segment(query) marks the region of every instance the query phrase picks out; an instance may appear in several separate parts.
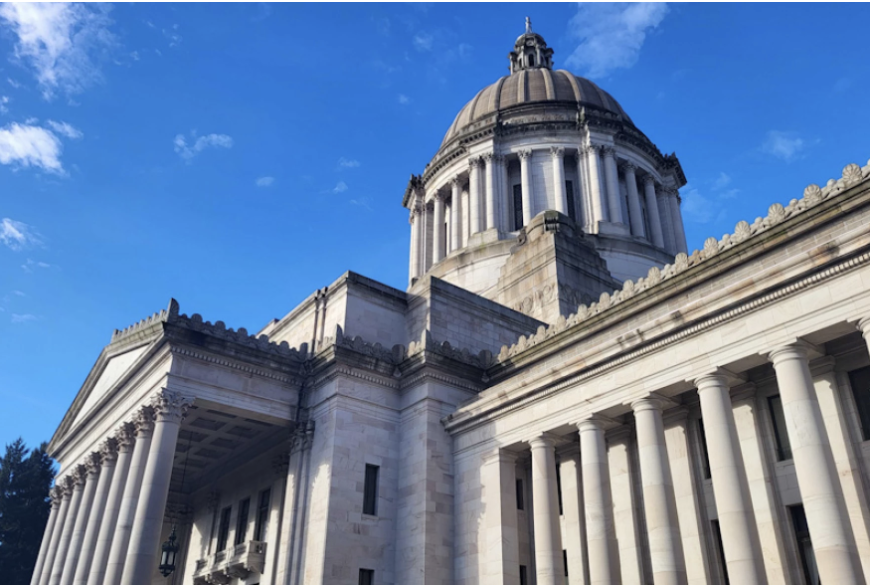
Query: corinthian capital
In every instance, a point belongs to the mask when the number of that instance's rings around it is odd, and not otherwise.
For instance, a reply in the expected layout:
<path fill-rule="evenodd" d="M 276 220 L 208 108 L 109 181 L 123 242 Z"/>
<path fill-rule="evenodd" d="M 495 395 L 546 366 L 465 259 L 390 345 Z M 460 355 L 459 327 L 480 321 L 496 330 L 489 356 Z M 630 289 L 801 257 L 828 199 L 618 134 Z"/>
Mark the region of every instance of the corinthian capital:
<path fill-rule="evenodd" d="M 488 164 L 492 161 L 494 153 L 492 152 L 486 152 L 481 155 L 481 159 Z"/>
<path fill-rule="evenodd" d="M 104 464 L 115 461 L 117 459 L 119 444 L 118 440 L 115 438 L 107 438 L 100 446 L 100 458 L 102 463 Z"/>
<path fill-rule="evenodd" d="M 475 168 L 479 168 L 481 164 L 481 160 L 480 157 L 470 157 L 468 160 L 469 167 L 473 169 Z"/>
<path fill-rule="evenodd" d="M 633 173 L 637 170 L 637 166 L 634 164 L 630 162 L 625 162 L 620 165 L 620 169 L 625 173 Z"/>
<path fill-rule="evenodd" d="M 140 435 L 149 435 L 153 432 L 154 424 L 154 410 L 149 406 L 143 406 L 135 413 L 133 420 L 133 425 L 135 428 L 137 436 Z"/>
<path fill-rule="evenodd" d="M 616 152 L 614 148 L 610 146 L 601 146 L 601 151 L 605 157 L 615 157 Z"/>
<path fill-rule="evenodd" d="M 169 390 L 164 388 L 153 397 L 151 404 L 157 421 L 167 421 L 179 423 L 184 417 L 188 409 L 192 403 L 192 399 L 181 394 L 175 391 Z"/>
<path fill-rule="evenodd" d="M 643 177 L 644 184 L 647 185 L 655 185 L 655 178 L 651 175 L 648 174 Z"/>
<path fill-rule="evenodd" d="M 449 182 L 452 186 L 456 186 L 461 187 L 462 181 L 462 176 L 458 174 L 450 178 Z"/>
<path fill-rule="evenodd" d="M 526 160 L 531 158 L 532 154 L 532 150 L 530 149 L 524 149 L 519 151 L 518 150 L 517 154 L 521 160 Z"/>
<path fill-rule="evenodd" d="M 550 149 L 550 153 L 553 158 L 560 158 L 564 156 L 564 149 L 563 147 L 551 146 Z"/>

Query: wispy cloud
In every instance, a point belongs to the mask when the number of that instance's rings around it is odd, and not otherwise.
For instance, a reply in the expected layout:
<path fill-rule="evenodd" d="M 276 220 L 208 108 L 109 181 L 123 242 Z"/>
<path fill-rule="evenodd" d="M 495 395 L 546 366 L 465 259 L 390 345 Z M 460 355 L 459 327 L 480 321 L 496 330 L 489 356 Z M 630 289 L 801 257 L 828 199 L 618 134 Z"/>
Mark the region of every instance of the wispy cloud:
<path fill-rule="evenodd" d="M 411 100 L 407 95 L 403 94 L 399 94 L 398 97 L 398 103 L 402 105 L 406 105 L 410 103 L 412 101 Z"/>
<path fill-rule="evenodd" d="M 182 42 L 183 38 L 179 32 L 179 24 L 174 24 L 169 28 L 165 28 L 161 31 L 168 43 L 168 46 L 171 48 L 179 46 Z"/>
<path fill-rule="evenodd" d="M 21 83 L 11 78 L 7 77 L 7 83 L 14 88 L 17 89 L 22 88 Z"/>
<path fill-rule="evenodd" d="M 343 169 L 346 168 L 357 168 L 361 165 L 359 161 L 354 159 L 348 159 L 344 157 L 341 157 L 338 162 L 338 166 Z"/>
<path fill-rule="evenodd" d="M 38 269 L 48 269 L 52 267 L 52 265 L 44 262 L 38 261 L 33 260 L 28 258 L 25 263 L 21 265 L 22 269 L 27 273 L 32 273 Z"/>
<path fill-rule="evenodd" d="M 51 99 L 59 91 L 71 95 L 82 91 L 89 86 L 101 80 L 101 73 L 97 61 L 115 42 L 115 36 L 108 30 L 112 22 L 108 15 L 110 8 L 103 4 L 57 3 L 8 3 L 0 5 L 0 19 L 17 37 L 14 48 L 15 56 L 34 69 L 35 76 L 44 98 Z"/>
<path fill-rule="evenodd" d="M 0 222 L 0 242 L 14 251 L 18 251 L 39 246 L 42 244 L 42 239 L 38 232 L 32 227 L 22 222 L 13 220 L 9 218 L 3 218 Z"/>
<path fill-rule="evenodd" d="M 806 142 L 795 133 L 778 131 L 772 130 L 767 133 L 766 138 L 761 147 L 762 152 L 773 156 L 787 162 L 790 162 L 798 158 L 806 146 Z"/>
<path fill-rule="evenodd" d="M 8 113 L 8 108 L 7 104 L 10 102 L 10 98 L 7 96 L 0 96 L 0 113 L 4 114 Z"/>
<path fill-rule="evenodd" d="M 64 172 L 60 159 L 62 144 L 60 140 L 52 131 L 42 127 L 25 124 L 12 123 L 0 129 L 0 164 L 27 167 L 36 167 L 52 173 L 63 174 Z"/>
<path fill-rule="evenodd" d="M 662 21 L 669 10 L 665 3 L 587 3 L 583 2 L 578 5 L 577 12 L 571 20 L 569 26 L 569 34 L 580 42 L 566 61 L 568 65 L 577 68 L 584 74 L 594 78 L 604 77 L 617 69 L 628 68 L 635 64 L 643 44 L 650 29 L 655 29 Z"/>
<path fill-rule="evenodd" d="M 32 314 L 26 313 L 28 314 L 19 314 L 13 313 L 11 316 L 11 323 L 24 323 L 34 321 L 38 319 L 38 317 Z"/>
<path fill-rule="evenodd" d="M 348 190 L 348 185 L 343 181 L 339 181 L 336 186 L 332 189 L 332 193 L 342 193 Z"/>
<path fill-rule="evenodd" d="M 724 172 L 720 172 L 719 177 L 714 181 L 712 186 L 714 190 L 718 190 L 723 188 L 730 184 L 731 180 L 730 176 Z"/>
<path fill-rule="evenodd" d="M 679 190 L 682 200 L 681 211 L 687 222 L 703 224 L 719 221 L 725 215 L 727 208 L 725 201 L 732 199 L 741 191 L 737 188 L 725 189 L 732 184 L 732 177 L 724 172 L 720 172 L 718 176 L 712 180 L 702 181 L 697 186 L 693 184 L 688 184 Z"/>
<path fill-rule="evenodd" d="M 362 197 L 364 198 L 352 199 L 348 201 L 353 205 L 365 208 L 366 209 L 372 211 L 373 209 L 371 205 L 372 202 L 370 198 L 366 197 Z"/>
<path fill-rule="evenodd" d="M 46 124 L 59 134 L 71 139 L 79 139 L 83 137 L 83 133 L 68 123 L 64 122 L 57 122 L 53 120 L 48 120 Z"/>
<path fill-rule="evenodd" d="M 433 46 L 434 38 L 432 34 L 422 31 L 416 34 L 413 38 L 413 44 L 415 48 L 419 51 L 431 51 Z"/>
<path fill-rule="evenodd" d="M 268 176 L 264 176 L 259 178 L 255 182 L 256 186 L 261 187 L 268 187 L 272 185 L 275 181 L 274 177 Z"/>
<path fill-rule="evenodd" d="M 195 156 L 207 148 L 231 148 L 233 145 L 233 139 L 227 135 L 214 133 L 197 137 L 194 131 L 190 135 L 194 139 L 192 144 L 188 144 L 186 137 L 182 134 L 178 134 L 174 140 L 174 149 L 176 153 L 186 161 L 190 163 Z"/>

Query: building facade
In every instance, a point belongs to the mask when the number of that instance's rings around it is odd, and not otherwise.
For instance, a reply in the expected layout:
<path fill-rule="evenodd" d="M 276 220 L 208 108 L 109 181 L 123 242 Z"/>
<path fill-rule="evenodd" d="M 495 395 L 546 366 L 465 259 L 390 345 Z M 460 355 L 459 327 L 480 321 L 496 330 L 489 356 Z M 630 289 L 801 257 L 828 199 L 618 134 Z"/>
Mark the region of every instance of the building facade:
<path fill-rule="evenodd" d="M 686 181 L 677 157 L 660 153 L 611 96 L 587 80 L 553 68 L 553 51 L 528 23 L 509 56 L 510 73 L 477 94 L 459 113 L 431 162 L 409 181 L 402 203 L 410 212 L 409 286 L 405 292 L 348 272 L 254 334 L 181 312 L 178 303 L 112 335 L 50 443 L 49 452 L 60 462 L 49 519 L 33 577 L 33 584 L 565 583 L 748 584 L 864 583 L 870 570 L 870 166 L 846 165 L 840 179 L 806 187 L 805 193 L 687 254 L 678 190 Z M 173 573 L 160 573 L 161 546 L 174 534 L 180 549 Z"/>

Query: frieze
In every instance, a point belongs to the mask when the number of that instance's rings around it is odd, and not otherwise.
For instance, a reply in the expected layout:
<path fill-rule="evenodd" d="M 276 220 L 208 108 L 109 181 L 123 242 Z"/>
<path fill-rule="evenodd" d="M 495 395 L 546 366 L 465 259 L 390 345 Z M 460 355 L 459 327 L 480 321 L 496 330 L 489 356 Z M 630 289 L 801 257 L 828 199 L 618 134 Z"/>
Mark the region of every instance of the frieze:
<path fill-rule="evenodd" d="M 792 199 L 786 207 L 776 203 L 771 205 L 765 218 L 758 217 L 750 224 L 744 220 L 736 224 L 734 234 L 725 234 L 720 240 L 712 236 L 706 240 L 702 250 L 696 250 L 690 255 L 680 253 L 676 255 L 674 263 L 665 265 L 662 269 L 655 267 L 650 269 L 646 278 L 626 281 L 622 289 L 611 293 L 603 292 L 597 303 L 579 306 L 576 312 L 547 328 L 541 326 L 535 335 L 528 337 L 523 336 L 512 346 L 503 346 L 498 356 L 498 361 L 504 361 L 559 333 L 630 299 L 640 293 L 669 280 L 735 246 L 772 228 L 860 182 L 870 176 L 870 160 L 863 168 L 854 163 L 846 166 L 839 180 L 830 179 L 824 187 L 813 184 L 807 186 L 801 199 Z"/>

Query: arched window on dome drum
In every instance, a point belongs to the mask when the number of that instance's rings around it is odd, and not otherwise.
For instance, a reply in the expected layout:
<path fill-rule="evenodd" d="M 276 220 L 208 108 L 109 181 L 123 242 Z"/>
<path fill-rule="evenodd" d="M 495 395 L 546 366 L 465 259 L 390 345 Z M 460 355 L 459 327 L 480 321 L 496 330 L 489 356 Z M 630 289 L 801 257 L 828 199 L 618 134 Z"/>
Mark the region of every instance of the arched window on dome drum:
<path fill-rule="evenodd" d="M 535 59 L 534 55 L 530 54 L 528 56 L 528 66 L 530 67 L 534 67 L 535 65 Z"/>
<path fill-rule="evenodd" d="M 577 221 L 576 208 L 575 198 L 573 185 L 573 181 L 569 180 L 565 180 L 565 191 L 567 203 L 567 209 L 569 217 L 575 222 Z"/>
<path fill-rule="evenodd" d="M 523 226 L 523 207 L 522 184 L 515 184 L 513 187 L 513 210 L 514 230 L 520 230 Z"/>

